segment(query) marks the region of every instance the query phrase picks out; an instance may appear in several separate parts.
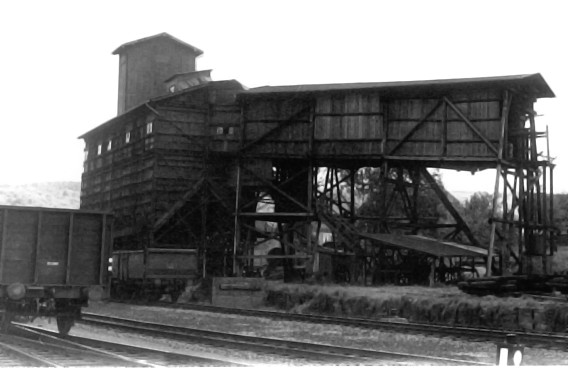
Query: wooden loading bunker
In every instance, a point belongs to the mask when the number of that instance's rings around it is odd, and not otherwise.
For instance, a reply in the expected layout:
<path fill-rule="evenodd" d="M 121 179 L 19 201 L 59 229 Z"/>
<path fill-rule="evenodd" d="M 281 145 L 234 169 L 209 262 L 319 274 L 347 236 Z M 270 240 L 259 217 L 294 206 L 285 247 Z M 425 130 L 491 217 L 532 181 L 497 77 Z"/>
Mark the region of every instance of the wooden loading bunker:
<path fill-rule="evenodd" d="M 324 222 L 335 235 L 335 249 L 360 257 L 366 264 L 354 265 L 374 272 L 389 271 L 396 267 L 391 254 L 398 252 L 401 259 L 408 250 L 430 254 L 430 264 L 437 257 L 471 257 L 476 253 L 488 257 L 489 272 L 494 268 L 502 275 L 516 269 L 523 273 L 547 273 L 554 250 L 552 220 L 552 164 L 538 155 L 537 138 L 543 134 L 536 131 L 533 103 L 539 98 L 555 96 L 539 74 L 502 77 L 430 81 L 265 87 L 244 91 L 238 98 L 242 113 L 236 219 L 237 225 L 236 244 L 251 248 L 255 238 L 267 238 L 251 228 L 250 221 L 261 219 L 277 222 L 277 238 L 296 254 L 314 255 L 319 251 L 311 235 Z M 497 217 L 497 200 L 493 204 L 492 229 L 490 244 L 480 244 L 431 174 L 428 168 L 442 168 L 469 171 L 492 169 L 496 171 L 494 198 L 501 196 L 501 217 Z M 365 166 L 380 170 L 377 192 L 381 195 L 375 216 L 358 216 L 355 206 L 355 174 Z M 424 185 L 437 197 L 454 219 L 450 224 L 431 223 L 419 217 L 420 196 L 428 192 Z M 253 193 L 268 193 L 276 203 L 274 213 L 258 214 L 250 205 Z M 424 231 L 442 227 L 452 229 L 446 233 L 447 242 L 427 240 L 419 235 Z M 393 198 L 401 197 L 402 211 L 393 214 Z"/>
<path fill-rule="evenodd" d="M 386 282 L 409 283 L 452 279 L 476 258 L 483 258 L 489 274 L 548 274 L 555 250 L 552 220 L 553 166 L 547 156 L 540 156 L 537 141 L 547 135 L 536 130 L 534 102 L 555 96 L 540 74 L 427 81 L 314 85 L 246 88 L 236 81 L 211 81 L 208 71 L 196 72 L 194 63 L 166 80 L 159 96 L 147 96 L 124 109 L 119 115 L 80 137 L 87 143 L 81 202 L 81 208 L 113 210 L 117 219 L 115 249 L 156 248 L 197 248 L 204 275 L 226 276 L 252 270 L 259 259 L 281 263 L 287 276 L 300 269 L 308 275 L 322 275 L 329 259 L 333 259 L 335 277 L 341 269 L 351 283 Z M 480 244 L 431 171 L 437 168 L 465 171 L 496 170 L 490 242 Z M 168 35 L 162 34 L 121 46 L 120 52 L 167 44 L 175 57 L 177 48 L 199 50 Z M 365 172 L 375 176 L 364 183 L 374 199 L 372 211 L 361 213 L 357 201 L 357 181 Z M 452 220 L 442 224 L 425 215 L 424 206 L 435 200 L 449 213 Z M 280 244 L 279 251 L 265 254 L 254 251 L 268 242 Z M 333 234 L 333 241 L 323 244 L 318 240 L 323 228 Z"/>

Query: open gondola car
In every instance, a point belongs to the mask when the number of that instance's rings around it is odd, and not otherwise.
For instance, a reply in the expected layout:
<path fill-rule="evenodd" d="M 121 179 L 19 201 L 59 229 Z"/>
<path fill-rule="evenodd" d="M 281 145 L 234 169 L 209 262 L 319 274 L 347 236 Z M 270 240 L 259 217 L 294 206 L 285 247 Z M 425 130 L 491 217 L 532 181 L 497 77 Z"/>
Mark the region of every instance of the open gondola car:
<path fill-rule="evenodd" d="M 0 206 L 0 307 L 2 311 L 2 328 L 6 329 L 10 322 L 17 317 L 55 317 L 60 334 L 67 334 L 74 323 L 81 315 L 81 308 L 88 305 L 88 300 L 100 300 L 105 295 L 108 282 L 108 261 L 112 239 L 111 228 L 111 216 L 106 212 L 28 207 Z"/>

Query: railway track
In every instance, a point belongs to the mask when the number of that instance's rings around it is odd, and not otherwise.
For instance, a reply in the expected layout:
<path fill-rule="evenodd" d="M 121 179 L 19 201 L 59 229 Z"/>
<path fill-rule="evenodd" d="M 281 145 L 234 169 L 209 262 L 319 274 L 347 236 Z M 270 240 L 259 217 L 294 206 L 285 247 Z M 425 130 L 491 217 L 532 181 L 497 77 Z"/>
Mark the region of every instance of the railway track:
<path fill-rule="evenodd" d="M 184 366 L 243 366 L 243 365 L 223 360 L 187 355 L 123 344 L 88 338 L 73 336 L 60 337 L 57 332 L 42 328 L 16 324 L 12 326 L 10 335 L 0 335 L 0 337 L 10 341 L 5 343 L 9 349 L 16 349 L 28 356 L 35 357 L 28 362 L 24 359 L 21 364 L 13 365 L 40 366 L 126 366 L 149 367 Z M 62 351 L 65 359 L 60 358 Z M 13 338 L 17 343 L 12 343 Z"/>
<path fill-rule="evenodd" d="M 487 365 L 479 362 L 443 358 L 351 348 L 294 341 L 289 341 L 255 336 L 241 335 L 160 324 L 135 320 L 112 317 L 88 313 L 84 313 L 81 323 L 85 323 L 131 331 L 146 335 L 163 337 L 174 340 L 180 340 L 193 343 L 205 344 L 218 347 L 242 350 L 284 358 L 309 364 L 350 364 L 363 365 L 386 364 L 390 365 L 410 362 L 414 365 L 432 364 L 437 365 Z"/>
<path fill-rule="evenodd" d="M 46 366 L 55 367 L 78 366 L 134 366 L 145 367 L 152 366 L 136 360 L 86 348 L 76 345 L 69 344 L 65 340 L 58 338 L 51 338 L 47 339 L 40 336 L 30 336 L 30 333 L 25 331 L 18 331 L 18 328 L 13 328 L 14 334 L 0 334 L 0 365 L 5 366 Z"/>
<path fill-rule="evenodd" d="M 262 310 L 220 307 L 198 304 L 175 304 L 158 302 L 151 305 L 169 308 L 196 310 L 218 313 L 243 315 L 295 321 L 303 321 L 313 323 L 343 325 L 353 327 L 388 330 L 411 333 L 419 333 L 444 337 L 457 337 L 471 341 L 494 342 L 503 342 L 506 336 L 514 333 L 526 347 L 552 349 L 564 351 L 568 351 L 568 334 L 534 333 L 519 331 L 498 330 L 457 326 L 424 324 L 420 323 L 411 323 L 399 318 L 383 318 L 375 320 L 356 318 L 292 313 Z"/>

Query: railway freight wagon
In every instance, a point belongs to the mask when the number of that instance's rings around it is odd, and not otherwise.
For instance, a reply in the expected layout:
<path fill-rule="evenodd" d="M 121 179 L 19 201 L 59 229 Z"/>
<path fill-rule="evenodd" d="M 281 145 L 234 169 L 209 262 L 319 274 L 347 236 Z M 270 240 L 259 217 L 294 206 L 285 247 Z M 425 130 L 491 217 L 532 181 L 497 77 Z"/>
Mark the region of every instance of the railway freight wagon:
<path fill-rule="evenodd" d="M 146 250 L 124 251 L 115 251 L 112 255 L 112 269 L 111 296 L 116 299 L 133 298 L 145 298 L 156 300 L 167 293 L 171 298 L 174 303 L 184 290 L 187 284 L 198 276 L 197 250 L 193 249 L 187 249 L 147 248 Z"/>
<path fill-rule="evenodd" d="M 102 212 L 75 210 L 28 207 L 0 206 L 0 307 L 3 311 L 2 326 L 4 330 L 16 316 L 32 317 L 55 317 L 60 334 L 67 334 L 74 323 L 81 315 L 81 308 L 88 305 L 88 300 L 99 300 L 104 296 L 108 283 L 108 262 L 112 237 L 110 215 Z"/>

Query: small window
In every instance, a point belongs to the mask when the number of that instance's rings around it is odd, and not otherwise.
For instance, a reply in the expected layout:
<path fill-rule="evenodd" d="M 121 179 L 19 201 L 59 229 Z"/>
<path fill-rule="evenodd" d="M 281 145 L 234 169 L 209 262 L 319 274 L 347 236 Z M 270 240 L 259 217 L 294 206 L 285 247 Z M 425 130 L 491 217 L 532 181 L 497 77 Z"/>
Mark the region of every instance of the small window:
<path fill-rule="evenodd" d="M 171 93 L 174 93 L 176 89 L 176 86 L 175 85 L 171 85 L 169 89 Z"/>
<path fill-rule="evenodd" d="M 222 127 L 217 127 L 216 132 L 217 135 L 222 135 L 224 132 L 224 128 Z"/>
<path fill-rule="evenodd" d="M 84 151 L 84 161 L 87 161 L 89 157 L 89 151 L 90 150 L 86 149 Z"/>
<path fill-rule="evenodd" d="M 98 144 L 97 150 L 97 154 L 100 155 L 102 154 L 102 144 Z"/>
<path fill-rule="evenodd" d="M 233 135 L 234 133 L 234 127 L 229 127 L 228 132 L 229 135 Z"/>
<path fill-rule="evenodd" d="M 130 131 L 128 131 L 127 133 L 126 131 L 125 142 L 125 143 L 129 143 L 130 141 Z"/>
<path fill-rule="evenodd" d="M 146 126 L 146 132 L 147 134 L 151 134 L 152 133 L 153 123 L 154 122 L 148 122 Z"/>
<path fill-rule="evenodd" d="M 108 143 L 107 147 L 107 151 L 111 151 L 112 147 L 112 140 L 109 140 Z"/>

